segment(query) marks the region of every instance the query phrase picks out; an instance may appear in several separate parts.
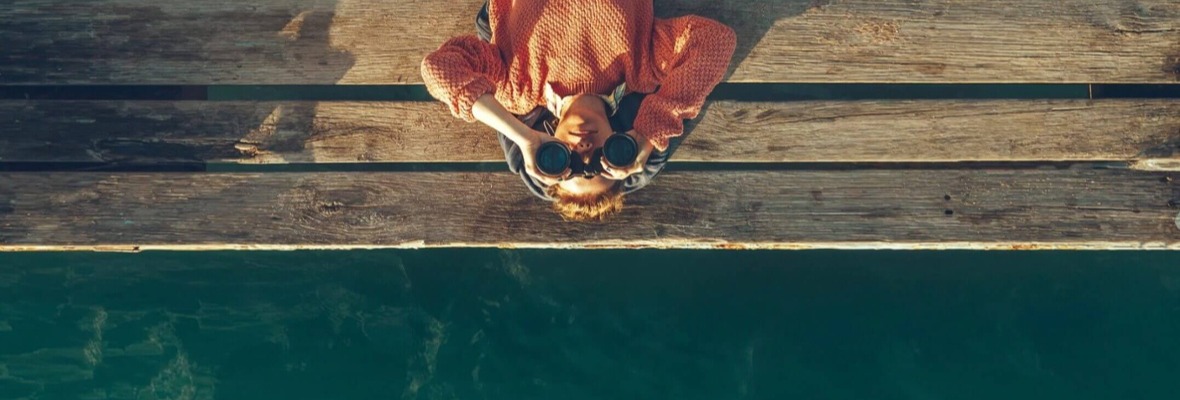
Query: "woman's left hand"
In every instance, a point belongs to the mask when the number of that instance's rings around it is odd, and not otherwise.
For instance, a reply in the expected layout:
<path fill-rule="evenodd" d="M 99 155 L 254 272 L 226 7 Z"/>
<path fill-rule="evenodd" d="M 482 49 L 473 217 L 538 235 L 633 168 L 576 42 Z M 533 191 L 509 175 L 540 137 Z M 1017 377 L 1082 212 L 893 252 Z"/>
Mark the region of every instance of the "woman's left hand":
<path fill-rule="evenodd" d="M 643 172 L 647 160 L 654 150 L 654 145 L 646 138 L 640 136 L 633 130 L 625 133 L 634 138 L 639 146 L 639 153 L 636 158 L 636 161 L 632 165 L 620 168 L 611 168 L 604 160 L 602 163 L 602 175 L 607 178 L 614 180 L 623 180 L 632 175 Z"/>

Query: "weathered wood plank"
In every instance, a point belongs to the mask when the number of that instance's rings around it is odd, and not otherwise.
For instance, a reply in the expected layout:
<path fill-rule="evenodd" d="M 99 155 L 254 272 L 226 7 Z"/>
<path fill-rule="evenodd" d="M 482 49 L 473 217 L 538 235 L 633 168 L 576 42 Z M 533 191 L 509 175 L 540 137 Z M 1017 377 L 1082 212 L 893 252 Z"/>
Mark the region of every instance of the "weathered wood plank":
<path fill-rule="evenodd" d="M 728 82 L 1172 82 L 1180 78 L 1180 3 L 1168 0 L 751 0 L 655 0 L 660 17 L 696 13 L 721 20 L 739 31 L 739 45 Z M 0 84 L 411 84 L 420 82 L 419 60 L 449 37 L 472 32 L 473 15 L 483 0 L 212 0 L 193 2 L 134 0 L 18 0 L 0 9 L 0 44 Z"/>
<path fill-rule="evenodd" d="M 1180 248 L 1177 203 L 1180 199 L 1180 177 L 1169 173 L 1080 168 L 1072 169 L 980 170 L 899 170 L 667 173 L 655 185 L 631 196 L 623 216 L 606 224 L 563 223 L 522 188 L 517 177 L 504 173 L 122 174 L 42 173 L 0 174 L 0 249 L 140 249 L 163 248 L 204 249 L 486 246 L 582 248 L 590 247 L 836 248 Z"/>
<path fill-rule="evenodd" d="M 964 101 L 765 102 L 711 102 L 701 123 L 675 156 L 678 161 L 780 162 L 877 161 L 1019 161 L 1052 160 L 1097 161 L 1172 158 L 1180 146 L 1180 102 L 1168 100 L 1012 100 Z M 159 161 L 198 161 L 247 163 L 324 162 L 455 162 L 503 160 L 503 155 L 491 131 L 479 124 L 469 124 L 449 117 L 439 104 L 423 102 L 333 102 L 239 103 L 199 102 L 0 101 L 0 161 L 154 162 Z"/>

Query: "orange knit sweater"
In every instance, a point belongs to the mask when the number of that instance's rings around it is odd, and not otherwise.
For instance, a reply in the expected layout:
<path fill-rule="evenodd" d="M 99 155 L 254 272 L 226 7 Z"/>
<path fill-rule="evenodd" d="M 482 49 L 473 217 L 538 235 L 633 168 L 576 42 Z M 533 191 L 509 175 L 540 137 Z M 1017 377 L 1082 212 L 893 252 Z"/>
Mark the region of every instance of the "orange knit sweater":
<path fill-rule="evenodd" d="M 695 118 L 709 93 L 722 79 L 734 51 L 736 38 L 732 29 L 715 21 L 697 16 L 662 19 L 653 18 L 653 0 L 490 0 L 489 11 L 492 38 L 489 44 L 472 35 L 452 38 L 424 59 L 422 67 L 423 78 L 431 94 L 448 105 L 453 115 L 469 122 L 475 121 L 471 111 L 473 103 L 482 95 L 490 93 L 513 114 L 524 114 L 544 104 L 544 86 L 549 83 L 557 94 L 562 96 L 586 93 L 607 94 L 624 81 L 629 91 L 648 93 L 633 124 L 637 132 L 646 137 L 661 151 L 667 148 L 669 139 L 682 134 L 683 120 Z"/>

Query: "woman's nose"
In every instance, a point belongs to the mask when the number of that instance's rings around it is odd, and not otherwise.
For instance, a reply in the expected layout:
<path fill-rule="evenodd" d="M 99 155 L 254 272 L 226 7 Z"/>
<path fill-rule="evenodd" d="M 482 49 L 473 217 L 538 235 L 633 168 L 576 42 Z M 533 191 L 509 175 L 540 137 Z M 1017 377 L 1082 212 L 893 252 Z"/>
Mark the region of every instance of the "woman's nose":
<path fill-rule="evenodd" d="M 576 156 L 581 158 L 585 162 L 590 162 L 591 158 L 594 153 L 592 145 L 586 142 L 582 142 L 573 147 L 572 151 Z"/>

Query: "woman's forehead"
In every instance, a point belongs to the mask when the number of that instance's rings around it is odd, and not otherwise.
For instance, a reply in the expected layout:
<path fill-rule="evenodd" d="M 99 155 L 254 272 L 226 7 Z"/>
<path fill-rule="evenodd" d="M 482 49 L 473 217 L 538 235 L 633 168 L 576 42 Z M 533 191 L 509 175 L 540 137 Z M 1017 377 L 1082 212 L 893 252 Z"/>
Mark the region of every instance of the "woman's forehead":
<path fill-rule="evenodd" d="M 614 185 L 614 181 L 602 176 L 596 176 L 590 179 L 586 179 L 582 177 L 576 177 L 560 182 L 559 185 L 568 192 L 576 195 L 581 194 L 602 192 L 609 189 Z"/>

